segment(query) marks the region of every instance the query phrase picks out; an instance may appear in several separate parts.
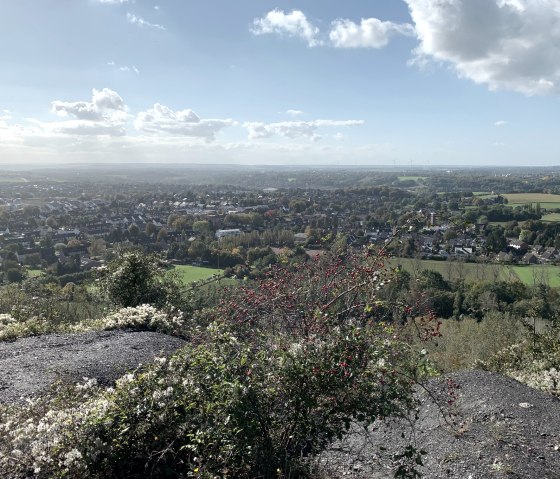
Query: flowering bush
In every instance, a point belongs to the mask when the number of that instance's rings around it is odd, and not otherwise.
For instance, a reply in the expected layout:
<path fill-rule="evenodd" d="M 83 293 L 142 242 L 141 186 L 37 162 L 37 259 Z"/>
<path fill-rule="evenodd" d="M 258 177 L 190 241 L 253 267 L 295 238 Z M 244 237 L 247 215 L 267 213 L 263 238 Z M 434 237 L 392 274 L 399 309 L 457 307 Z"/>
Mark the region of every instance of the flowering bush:
<path fill-rule="evenodd" d="M 107 330 L 131 328 L 132 329 L 146 329 L 164 333 L 180 335 L 185 332 L 185 326 L 186 322 L 183 317 L 183 313 L 172 308 L 168 311 L 162 311 L 148 304 L 144 304 L 136 307 L 131 307 L 123 308 L 109 315 L 99 322 L 102 328 Z"/>
<path fill-rule="evenodd" d="M 499 371 L 511 377 L 532 387 L 560 396 L 560 319 L 555 317 L 543 332 L 531 331 L 530 337 L 518 344 L 505 348 L 497 353 L 486 362 L 478 362 L 477 366 L 483 369 Z"/>
<path fill-rule="evenodd" d="M 400 337 L 396 328 L 384 321 L 382 306 L 376 296 L 389 278 L 381 259 L 368 253 L 361 257 L 347 255 L 273 270 L 267 279 L 250 287 L 228 293 L 218 308 L 206 312 L 207 327 L 200 327 L 189 343 L 169 360 L 161 359 L 145 371 L 123 376 L 112 389 L 104 390 L 89 383 L 48 395 L 26 405 L 3 409 L 0 433 L 0 477 L 138 477 L 255 478 L 302 477 L 305 473 L 305 459 L 323 450 L 334 440 L 343 436 L 354 422 L 365 427 L 389 416 L 405 416 L 414 407 L 413 388 L 421 373 L 422 357 Z M 107 327 L 135 327 L 174 328 L 183 318 L 171 319 L 151 306 L 123 309 L 105 319 Z M 428 321 L 424 327 L 425 336 L 435 334 Z"/>

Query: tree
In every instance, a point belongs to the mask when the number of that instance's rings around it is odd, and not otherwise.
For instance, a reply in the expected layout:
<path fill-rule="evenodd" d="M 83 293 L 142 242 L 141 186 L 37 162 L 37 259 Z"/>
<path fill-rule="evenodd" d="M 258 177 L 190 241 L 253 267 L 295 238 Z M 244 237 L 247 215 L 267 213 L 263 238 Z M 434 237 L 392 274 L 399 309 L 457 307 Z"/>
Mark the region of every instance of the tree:
<path fill-rule="evenodd" d="M 100 238 L 96 238 L 91 241 L 91 245 L 88 249 L 90 256 L 101 256 L 106 250 L 106 241 Z"/>
<path fill-rule="evenodd" d="M 163 241 L 166 239 L 167 235 L 167 231 L 165 228 L 161 228 L 158 233 L 157 235 L 157 239 L 156 240 L 158 243 Z"/>
<path fill-rule="evenodd" d="M 175 277 L 166 273 L 162 260 L 159 256 L 146 254 L 135 250 L 125 252 L 108 264 L 107 268 L 102 273 L 102 285 L 111 302 L 123 307 L 133 307 L 143 304 L 153 304 L 160 307 L 170 304 L 178 304 L 180 300 L 180 286 Z"/>
<path fill-rule="evenodd" d="M 192 226 L 193 231 L 196 233 L 203 235 L 210 235 L 212 232 L 212 230 L 209 222 L 201 220 L 202 221 L 195 221 Z"/>
<path fill-rule="evenodd" d="M 147 235 L 151 236 L 157 233 L 157 228 L 154 224 L 153 222 L 148 222 L 145 227 L 145 231 Z"/>
<path fill-rule="evenodd" d="M 131 237 L 135 238 L 139 236 L 140 231 L 137 225 L 133 223 L 128 228 L 128 233 L 129 233 Z"/>
<path fill-rule="evenodd" d="M 58 226 L 58 224 L 54 216 L 49 216 L 46 221 L 46 225 L 50 227 L 51 228 L 56 229 Z"/>

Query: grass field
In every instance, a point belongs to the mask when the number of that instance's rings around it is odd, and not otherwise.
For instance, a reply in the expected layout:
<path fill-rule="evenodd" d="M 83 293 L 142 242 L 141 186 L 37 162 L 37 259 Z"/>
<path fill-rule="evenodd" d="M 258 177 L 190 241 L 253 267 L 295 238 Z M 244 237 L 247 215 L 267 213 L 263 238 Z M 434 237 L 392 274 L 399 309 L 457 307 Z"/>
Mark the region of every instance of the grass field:
<path fill-rule="evenodd" d="M 437 271 L 448 281 L 454 281 L 460 279 L 464 279 L 468 281 L 520 281 L 529 286 L 541 283 L 547 284 L 552 287 L 560 287 L 560 266 L 544 265 L 534 265 L 520 266 L 496 264 L 468 263 L 452 261 L 419 260 L 407 258 L 394 258 L 389 261 L 392 266 L 399 264 L 413 275 L 425 269 Z"/>
<path fill-rule="evenodd" d="M 188 265 L 178 265 L 174 268 L 179 274 L 179 276 L 182 282 L 186 284 L 196 281 L 204 280 L 209 278 L 215 274 L 222 274 L 224 270 L 214 268 L 200 267 Z"/>
<path fill-rule="evenodd" d="M 423 176 L 399 176 L 398 179 L 400 181 L 405 181 L 412 180 L 414 181 L 426 179 L 429 177 Z"/>
<path fill-rule="evenodd" d="M 27 269 L 28 276 L 31 278 L 36 277 L 43 276 L 44 274 L 45 273 L 41 270 L 37 269 Z"/>
<path fill-rule="evenodd" d="M 544 216 L 540 219 L 544 222 L 560 222 L 560 213 L 549 213 L 551 214 L 543 215 Z"/>
<path fill-rule="evenodd" d="M 540 203 L 542 208 L 549 209 L 560 208 L 560 195 L 549 194 L 539 193 L 518 193 L 514 194 L 507 194 L 501 195 L 508 199 L 508 204 L 513 206 L 518 205 L 522 205 L 532 203 Z"/>
<path fill-rule="evenodd" d="M 546 265 L 532 265 L 530 266 L 514 266 L 513 270 L 522 282 L 530 286 L 537 284 L 543 283 L 555 288 L 560 287 L 560 266 Z"/>

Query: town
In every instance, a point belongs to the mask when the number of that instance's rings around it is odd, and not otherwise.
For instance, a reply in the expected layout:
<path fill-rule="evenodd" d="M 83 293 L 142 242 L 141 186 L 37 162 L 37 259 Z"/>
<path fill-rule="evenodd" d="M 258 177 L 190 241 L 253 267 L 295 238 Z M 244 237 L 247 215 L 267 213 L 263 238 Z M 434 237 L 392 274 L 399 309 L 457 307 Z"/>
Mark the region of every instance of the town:
<path fill-rule="evenodd" d="M 341 241 L 358 248 L 370 245 L 385 246 L 394 257 L 429 261 L 424 266 L 433 266 L 434 261 L 461 263 L 516 265 L 555 265 L 559 260 L 560 196 L 550 192 L 560 190 L 560 173 L 496 172 L 492 177 L 485 172 L 428 170 L 419 173 L 344 169 L 319 169 L 314 176 L 305 170 L 243 169 L 219 175 L 215 184 L 204 184 L 213 174 L 203 168 L 186 184 L 168 179 L 190 173 L 174 166 L 159 170 L 159 181 L 152 183 L 145 178 L 154 177 L 141 168 L 128 178 L 99 170 L 70 172 L 66 170 L 5 172 L 0 192 L 0 241 L 4 282 L 17 282 L 29 277 L 49 275 L 64 283 L 79 283 L 112 257 L 115 248 L 137 247 L 165 255 L 170 264 L 188 264 L 222 269 L 227 276 L 253 276 L 277 261 L 279 256 L 318 255 Z M 252 188 L 247 185 L 247 177 L 261 176 L 260 185 Z M 463 185 L 450 192 L 441 187 L 443 182 Z M 476 178 L 483 174 L 485 185 Z"/>

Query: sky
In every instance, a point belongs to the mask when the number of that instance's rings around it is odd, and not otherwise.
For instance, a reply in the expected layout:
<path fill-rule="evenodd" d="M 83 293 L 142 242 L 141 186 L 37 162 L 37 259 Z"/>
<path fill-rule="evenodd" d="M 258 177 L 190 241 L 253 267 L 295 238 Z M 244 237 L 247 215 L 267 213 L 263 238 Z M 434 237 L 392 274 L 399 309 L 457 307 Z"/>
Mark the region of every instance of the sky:
<path fill-rule="evenodd" d="M 397 166 L 478 165 L 560 165 L 560 0 L 296 0 L 0 0 L 0 165 L 79 163 L 181 163 L 275 165 L 393 165 Z"/>

